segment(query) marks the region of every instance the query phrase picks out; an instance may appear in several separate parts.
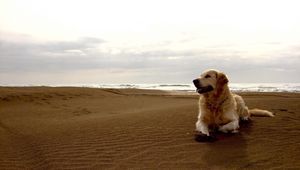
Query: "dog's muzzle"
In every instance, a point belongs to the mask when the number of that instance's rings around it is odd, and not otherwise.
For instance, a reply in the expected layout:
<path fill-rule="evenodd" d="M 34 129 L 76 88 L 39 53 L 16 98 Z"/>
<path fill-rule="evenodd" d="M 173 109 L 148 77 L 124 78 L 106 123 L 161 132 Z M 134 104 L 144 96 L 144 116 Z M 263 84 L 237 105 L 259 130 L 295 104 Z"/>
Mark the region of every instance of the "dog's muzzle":
<path fill-rule="evenodd" d="M 213 87 L 209 85 L 210 86 L 201 86 L 200 81 L 198 79 L 194 79 L 196 80 L 193 80 L 193 82 L 196 88 L 197 88 L 196 91 L 196 92 L 200 94 L 212 91 L 213 89 Z"/>

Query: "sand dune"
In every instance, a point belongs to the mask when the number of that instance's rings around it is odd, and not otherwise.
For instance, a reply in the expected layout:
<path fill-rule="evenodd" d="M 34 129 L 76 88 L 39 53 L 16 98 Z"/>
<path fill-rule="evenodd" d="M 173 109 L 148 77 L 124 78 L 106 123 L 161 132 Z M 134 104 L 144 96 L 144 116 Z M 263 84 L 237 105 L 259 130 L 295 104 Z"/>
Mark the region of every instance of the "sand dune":
<path fill-rule="evenodd" d="M 245 93 L 241 94 L 250 108 L 254 107 L 271 110 L 277 114 L 274 118 L 254 117 L 250 123 L 242 124 L 240 133 L 233 135 L 217 133 L 216 136 L 217 140 L 212 142 L 197 142 L 195 138 L 194 125 L 197 115 L 198 95 L 172 94 L 168 92 L 147 90 L 125 89 L 60 88 L 37 87 L 27 88 L 9 88 L 1 87 L 0 92 L 0 169 L 266 169 L 270 168 L 285 169 L 300 169 L 299 159 L 300 151 L 300 94 L 282 93 Z"/>

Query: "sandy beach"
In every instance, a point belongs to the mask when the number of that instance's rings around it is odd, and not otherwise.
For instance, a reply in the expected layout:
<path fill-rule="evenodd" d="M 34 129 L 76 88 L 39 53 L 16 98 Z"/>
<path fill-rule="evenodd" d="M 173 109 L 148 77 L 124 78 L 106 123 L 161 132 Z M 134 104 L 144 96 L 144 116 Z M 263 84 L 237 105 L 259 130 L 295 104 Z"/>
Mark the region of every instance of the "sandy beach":
<path fill-rule="evenodd" d="M 300 93 L 241 93 L 249 108 L 258 108 L 270 110 L 276 114 L 274 118 L 262 117 L 253 117 L 251 122 L 241 125 L 240 132 L 233 135 L 217 133 L 215 142 L 196 142 L 195 137 L 195 125 L 198 109 L 198 94 L 185 94 L 151 90 L 123 89 L 109 89 L 77 88 L 23 87 L 16 88 L 0 87 L 0 169 L 272 169 L 300 169 Z"/>

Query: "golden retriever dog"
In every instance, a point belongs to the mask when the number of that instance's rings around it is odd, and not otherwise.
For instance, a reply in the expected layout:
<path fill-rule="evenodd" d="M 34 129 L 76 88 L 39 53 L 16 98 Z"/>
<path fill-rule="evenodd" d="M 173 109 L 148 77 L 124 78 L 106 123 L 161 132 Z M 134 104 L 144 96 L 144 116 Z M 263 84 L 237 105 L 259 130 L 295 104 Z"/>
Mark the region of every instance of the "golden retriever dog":
<path fill-rule="evenodd" d="M 273 113 L 266 110 L 254 109 L 248 109 L 242 97 L 231 92 L 228 86 L 228 80 L 227 76 L 223 73 L 219 71 L 211 69 L 206 71 L 200 75 L 201 76 L 193 81 L 198 93 L 200 94 L 199 105 L 199 111 L 198 120 L 196 123 L 196 131 L 208 136 L 210 136 L 210 130 L 218 130 L 225 133 L 237 133 L 239 128 L 239 120 L 248 120 L 251 115 L 258 116 L 265 116 L 274 117 Z"/>

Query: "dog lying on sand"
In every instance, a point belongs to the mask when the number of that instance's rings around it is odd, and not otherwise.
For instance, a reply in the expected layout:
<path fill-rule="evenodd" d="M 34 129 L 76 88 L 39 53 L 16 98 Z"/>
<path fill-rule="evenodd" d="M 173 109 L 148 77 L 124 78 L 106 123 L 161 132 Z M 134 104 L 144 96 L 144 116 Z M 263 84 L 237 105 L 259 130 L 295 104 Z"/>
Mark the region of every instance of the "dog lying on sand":
<path fill-rule="evenodd" d="M 205 135 L 210 136 L 210 130 L 216 129 L 222 132 L 227 133 L 237 133 L 239 128 L 239 120 L 248 120 L 250 116 L 265 116 L 272 117 L 275 115 L 271 112 L 266 110 L 256 109 L 248 109 L 242 97 L 231 92 L 228 86 L 228 80 L 227 76 L 223 73 L 219 71 L 210 69 L 204 72 L 200 75 L 201 76 L 193 81 L 198 93 L 200 94 L 199 105 L 199 111 L 198 120 L 196 123 L 196 131 L 197 131 Z"/>

